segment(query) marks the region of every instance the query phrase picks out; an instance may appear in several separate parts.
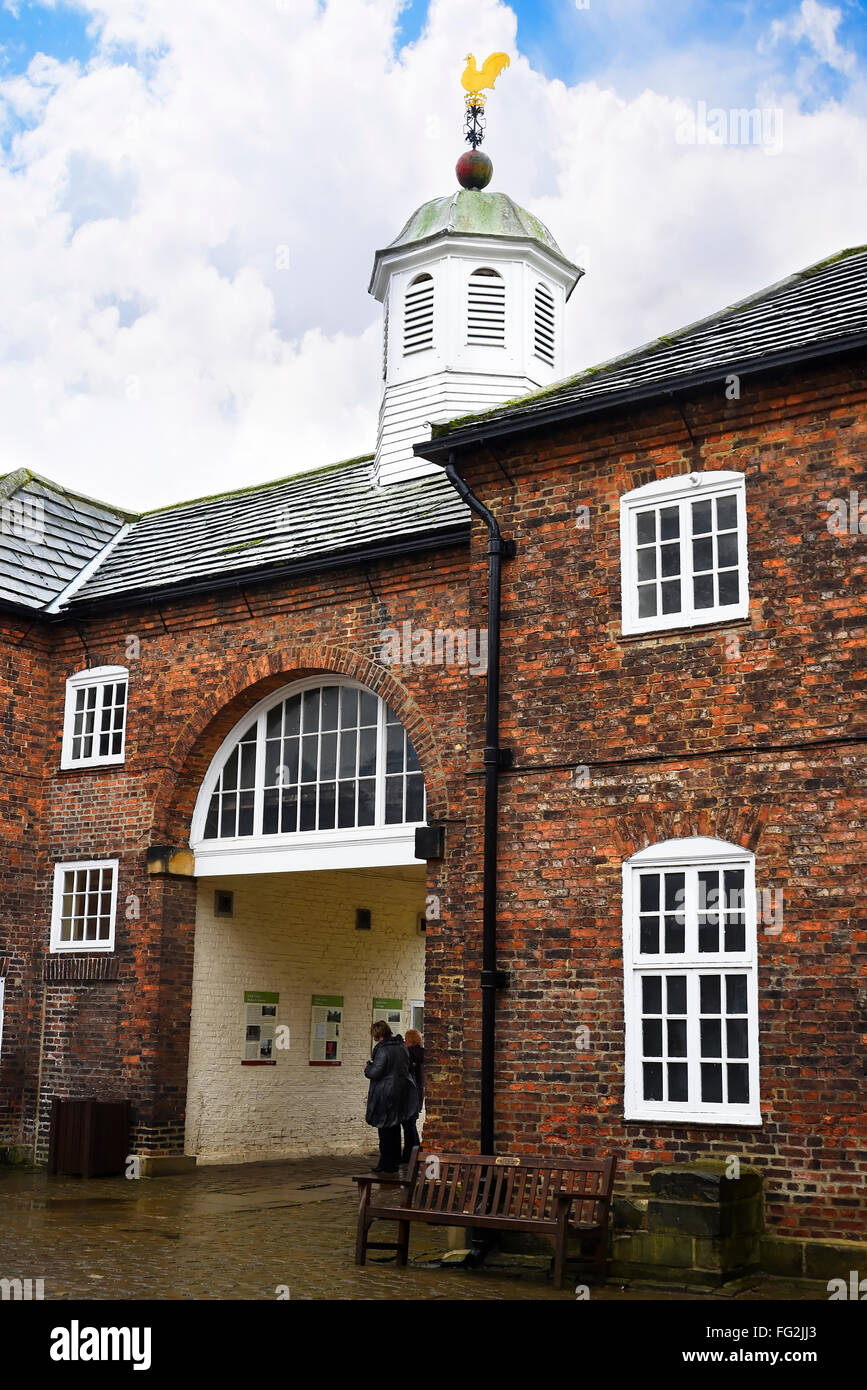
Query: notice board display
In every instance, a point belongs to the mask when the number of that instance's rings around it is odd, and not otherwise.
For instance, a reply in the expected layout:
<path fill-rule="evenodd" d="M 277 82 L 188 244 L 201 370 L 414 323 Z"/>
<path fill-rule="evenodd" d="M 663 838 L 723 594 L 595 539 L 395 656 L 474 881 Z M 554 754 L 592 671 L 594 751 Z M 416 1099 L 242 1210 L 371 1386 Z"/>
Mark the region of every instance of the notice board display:
<path fill-rule="evenodd" d="M 342 1065 L 342 1043 L 344 996 L 313 994 L 311 1005 L 311 1019 L 309 1065 L 332 1066 Z"/>
<path fill-rule="evenodd" d="M 244 992 L 244 1038 L 242 1062 L 247 1065 L 277 1065 L 274 1053 L 279 993 L 249 990 Z"/>

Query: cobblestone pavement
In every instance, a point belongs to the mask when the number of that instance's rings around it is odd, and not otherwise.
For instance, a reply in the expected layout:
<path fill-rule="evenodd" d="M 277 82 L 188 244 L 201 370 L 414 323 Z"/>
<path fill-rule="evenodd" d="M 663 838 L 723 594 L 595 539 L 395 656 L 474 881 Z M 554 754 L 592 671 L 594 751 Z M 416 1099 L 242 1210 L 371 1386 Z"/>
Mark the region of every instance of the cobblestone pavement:
<path fill-rule="evenodd" d="M 370 1158 L 360 1156 L 262 1164 L 204 1167 L 193 1173 L 132 1181 L 120 1177 L 89 1180 L 48 1176 L 42 1171 L 0 1168 L 0 1278 L 44 1278 L 45 1299 L 271 1300 L 284 1285 L 292 1300 L 575 1300 L 574 1286 L 557 1292 L 546 1274 L 547 1260 L 514 1262 L 472 1271 L 439 1264 L 448 1244 L 444 1228 L 412 1227 L 409 1267 L 400 1270 L 389 1251 L 372 1252 L 364 1269 L 353 1265 L 357 1197 L 350 1175 L 370 1170 Z M 751 1299 L 814 1299 L 827 1296 L 826 1290 L 763 1280 L 735 1295 Z M 708 1301 L 724 1296 L 621 1287 L 615 1283 L 591 1292 L 592 1299 L 692 1299 Z"/>

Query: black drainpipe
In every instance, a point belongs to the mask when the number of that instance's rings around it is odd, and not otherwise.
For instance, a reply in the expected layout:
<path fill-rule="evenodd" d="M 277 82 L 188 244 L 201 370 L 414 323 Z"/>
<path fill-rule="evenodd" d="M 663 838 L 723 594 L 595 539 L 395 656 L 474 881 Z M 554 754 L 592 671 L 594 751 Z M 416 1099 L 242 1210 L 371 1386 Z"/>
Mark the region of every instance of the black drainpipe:
<path fill-rule="evenodd" d="M 498 792 L 500 770 L 511 765 L 511 753 L 499 746 L 499 712 L 501 569 L 502 560 L 513 558 L 516 552 L 515 542 L 502 538 L 497 520 L 471 490 L 455 466 L 451 452 L 444 472 L 466 505 L 485 522 L 488 529 L 488 576 L 486 702 L 484 764 L 485 780 L 483 864 L 483 955 L 481 981 L 482 1003 L 480 1140 L 482 1155 L 494 1155 L 494 1062 L 496 989 L 508 986 L 508 973 L 496 969 Z"/>

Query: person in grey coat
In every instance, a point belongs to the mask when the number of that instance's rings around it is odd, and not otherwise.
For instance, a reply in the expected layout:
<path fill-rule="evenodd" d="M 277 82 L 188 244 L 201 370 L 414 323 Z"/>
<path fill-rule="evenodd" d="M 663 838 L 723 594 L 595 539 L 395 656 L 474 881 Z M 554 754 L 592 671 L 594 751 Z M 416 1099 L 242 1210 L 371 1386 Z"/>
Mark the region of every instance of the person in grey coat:
<path fill-rule="evenodd" d="M 399 1165 L 401 1145 L 401 1124 L 418 1115 L 420 1106 L 416 1086 L 411 1074 L 410 1055 L 401 1034 L 393 1035 L 387 1022 L 379 1021 L 373 1024 L 371 1032 L 375 1044 L 370 1061 L 365 1065 L 364 1072 L 370 1082 L 366 1115 L 367 1124 L 378 1129 L 380 1157 L 378 1166 L 371 1171 L 377 1173 L 396 1173 Z"/>

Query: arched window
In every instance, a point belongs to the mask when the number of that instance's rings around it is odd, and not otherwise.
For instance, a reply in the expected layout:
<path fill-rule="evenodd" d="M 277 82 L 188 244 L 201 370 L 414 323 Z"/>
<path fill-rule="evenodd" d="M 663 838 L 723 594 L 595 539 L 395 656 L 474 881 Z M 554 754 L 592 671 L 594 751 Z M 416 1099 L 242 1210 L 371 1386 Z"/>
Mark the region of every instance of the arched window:
<path fill-rule="evenodd" d="M 623 867 L 623 921 L 626 1039 L 626 1118 L 753 1124 L 761 1123 L 758 1084 L 757 912 L 753 855 L 743 848 L 715 839 L 689 837 L 652 845 L 632 856 Z"/>
<path fill-rule="evenodd" d="M 434 283 L 432 275 L 426 272 L 416 276 L 409 285 L 406 292 L 404 308 L 403 343 L 403 355 L 407 356 L 433 348 Z"/>
<path fill-rule="evenodd" d="M 415 751 L 397 715 L 383 700 L 356 682 L 335 677 L 301 682 L 267 698 L 238 725 L 220 749 L 201 787 L 190 839 L 194 849 L 263 847 L 309 839 L 316 843 L 334 844 L 378 835 L 387 839 L 425 821 L 424 779 Z"/>
<path fill-rule="evenodd" d="M 555 308 L 553 296 L 545 284 L 539 283 L 535 287 L 534 304 L 534 354 L 552 367 L 555 361 Z"/>
<path fill-rule="evenodd" d="M 505 283 L 498 272 L 490 268 L 479 268 L 470 275 L 468 283 L 467 340 L 470 345 L 505 347 Z"/>

